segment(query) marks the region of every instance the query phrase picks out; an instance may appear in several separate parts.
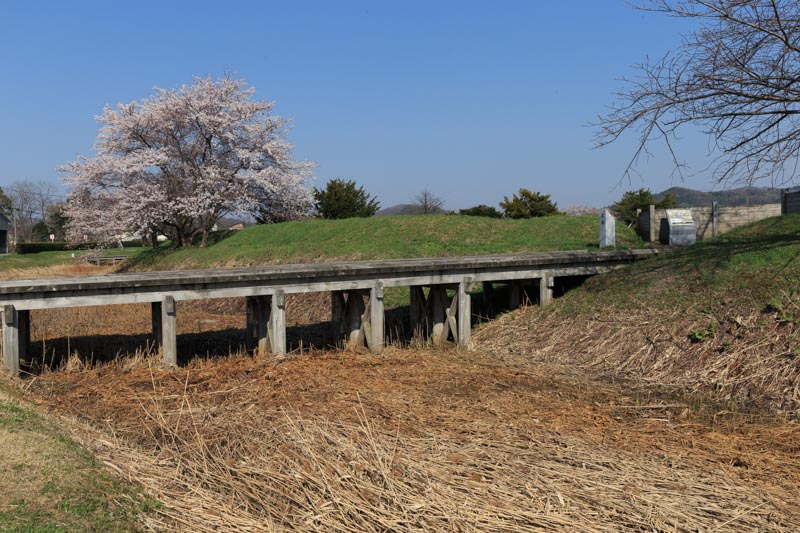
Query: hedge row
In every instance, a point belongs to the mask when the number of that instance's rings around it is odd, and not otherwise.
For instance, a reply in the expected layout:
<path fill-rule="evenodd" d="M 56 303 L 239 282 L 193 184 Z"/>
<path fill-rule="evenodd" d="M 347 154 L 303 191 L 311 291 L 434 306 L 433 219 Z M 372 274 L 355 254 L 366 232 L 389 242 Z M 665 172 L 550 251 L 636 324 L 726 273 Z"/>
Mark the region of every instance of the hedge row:
<path fill-rule="evenodd" d="M 16 251 L 20 254 L 26 254 L 43 252 L 48 251 L 64 251 L 73 249 L 82 250 L 92 249 L 97 247 L 98 242 L 83 242 L 79 243 L 55 242 L 45 241 L 47 242 L 22 242 L 17 244 Z M 123 247 L 142 247 L 141 239 L 131 241 L 122 241 Z"/>

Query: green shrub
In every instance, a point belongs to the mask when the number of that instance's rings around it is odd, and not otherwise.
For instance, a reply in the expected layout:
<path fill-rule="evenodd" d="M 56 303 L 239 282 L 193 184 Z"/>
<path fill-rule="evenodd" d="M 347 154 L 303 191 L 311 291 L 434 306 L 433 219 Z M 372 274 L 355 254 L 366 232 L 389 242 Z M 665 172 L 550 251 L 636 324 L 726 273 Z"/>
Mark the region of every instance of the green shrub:
<path fill-rule="evenodd" d="M 18 243 L 16 247 L 17 253 L 22 254 L 38 253 L 48 251 L 64 251 L 68 249 L 68 243 L 64 242 L 48 242 L 28 242 Z"/>

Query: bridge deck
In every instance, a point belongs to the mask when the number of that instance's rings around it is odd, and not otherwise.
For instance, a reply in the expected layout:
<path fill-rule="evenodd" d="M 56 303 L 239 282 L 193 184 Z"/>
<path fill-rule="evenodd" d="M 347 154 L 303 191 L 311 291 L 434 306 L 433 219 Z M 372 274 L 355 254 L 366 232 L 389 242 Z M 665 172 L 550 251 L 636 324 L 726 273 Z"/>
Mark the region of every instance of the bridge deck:
<path fill-rule="evenodd" d="M 29 311 L 35 309 L 148 302 L 153 304 L 153 329 L 162 346 L 166 363 L 175 363 L 175 301 L 225 297 L 248 297 L 248 335 L 262 352 L 268 343 L 273 353 L 285 351 L 284 294 L 331 291 L 341 308 L 342 320 L 349 321 L 350 340 L 354 343 L 365 341 L 377 353 L 383 343 L 383 288 L 396 286 L 431 287 L 428 296 L 412 289 L 412 313 L 427 315 L 414 319 L 429 324 L 435 341 L 452 336 L 457 344 L 464 345 L 469 339 L 469 289 L 472 284 L 540 279 L 540 304 L 549 303 L 554 277 L 599 274 L 653 255 L 653 250 L 618 251 L 572 251 L 507 255 L 497 255 L 282 265 L 247 268 L 149 272 L 86 277 L 12 280 L 0 283 L 0 303 L 3 307 L 3 351 L 5 366 L 14 372 L 18 371 L 20 353 L 24 356 L 29 334 Z M 446 292 L 447 286 L 457 288 L 457 295 L 451 299 Z M 370 298 L 365 306 L 362 298 L 368 293 Z"/>

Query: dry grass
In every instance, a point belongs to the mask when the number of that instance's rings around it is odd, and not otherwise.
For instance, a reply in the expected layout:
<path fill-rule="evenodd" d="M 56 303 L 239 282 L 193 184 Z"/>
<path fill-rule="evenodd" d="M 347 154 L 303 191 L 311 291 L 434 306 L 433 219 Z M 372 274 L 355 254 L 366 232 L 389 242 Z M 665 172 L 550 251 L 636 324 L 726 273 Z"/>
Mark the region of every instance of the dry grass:
<path fill-rule="evenodd" d="M 627 307 L 623 313 L 610 307 L 605 314 L 578 313 L 567 315 L 530 308 L 507 315 L 481 329 L 475 336 L 477 347 L 494 353 L 510 364 L 528 366 L 543 363 L 578 364 L 591 371 L 684 389 L 743 407 L 756 405 L 782 412 L 796 412 L 800 406 L 800 360 L 797 356 L 798 344 L 796 323 L 785 319 L 786 315 L 800 316 L 800 302 L 786 298 L 783 313 L 765 313 L 760 310 L 738 310 L 722 315 L 697 316 L 683 308 L 655 310 L 644 305 Z"/>
<path fill-rule="evenodd" d="M 797 424 L 716 424 L 697 417 L 683 405 L 640 405 L 619 387 L 582 378 L 562 367 L 542 366 L 535 370 L 508 368 L 482 356 L 440 352 L 391 351 L 386 359 L 344 354 L 296 357 L 282 364 L 245 357 L 196 362 L 172 373 L 153 365 L 108 365 L 87 371 L 44 375 L 31 387 L 32 398 L 72 419 L 75 434 L 113 469 L 138 483 L 165 504 L 149 525 L 155 529 L 218 530 L 412 531 L 637 530 L 798 530 L 800 522 L 794 491 L 800 476 Z"/>

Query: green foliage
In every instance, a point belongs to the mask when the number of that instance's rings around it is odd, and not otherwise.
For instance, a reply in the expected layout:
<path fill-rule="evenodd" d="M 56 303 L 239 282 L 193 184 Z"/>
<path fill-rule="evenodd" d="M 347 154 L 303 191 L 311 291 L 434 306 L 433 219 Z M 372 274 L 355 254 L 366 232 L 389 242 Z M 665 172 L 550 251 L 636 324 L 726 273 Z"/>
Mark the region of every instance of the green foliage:
<path fill-rule="evenodd" d="M 48 229 L 48 239 L 50 233 L 54 234 L 56 240 L 61 241 L 66 240 L 66 227 L 69 220 L 67 216 L 64 213 L 64 203 L 57 203 L 47 207 L 47 215 L 46 222 Z"/>
<path fill-rule="evenodd" d="M 334 179 L 329 181 L 324 189 L 317 189 L 313 191 L 315 209 L 322 219 L 343 219 L 357 217 L 372 217 L 379 208 L 379 203 L 364 190 L 363 186 L 357 187 L 355 182 L 351 180 Z"/>
<path fill-rule="evenodd" d="M 538 192 L 532 192 L 526 188 L 521 188 L 518 195 L 514 194 L 511 200 L 504 196 L 504 201 L 500 202 L 500 206 L 504 211 L 505 218 L 522 219 L 540 217 L 554 215 L 558 214 L 557 205 L 550 200 L 550 195 L 545 195 Z"/>
<path fill-rule="evenodd" d="M 13 204 L 11 199 L 7 196 L 0 186 L 0 213 L 4 214 L 10 218 Z"/>
<path fill-rule="evenodd" d="M 0 430 L 5 436 L 3 441 L 9 455 L 4 465 L 8 475 L 5 484 L 10 496 L 0 511 L 0 531 L 54 532 L 79 531 L 138 531 L 142 529 L 141 516 L 161 506 L 159 502 L 143 496 L 132 486 L 107 473 L 91 454 L 81 448 L 56 427 L 33 411 L 0 399 Z"/>
<path fill-rule="evenodd" d="M 655 205 L 656 208 L 667 209 L 677 207 L 677 201 L 675 196 L 670 193 L 665 194 L 661 201 L 656 201 L 649 189 L 642 188 L 635 191 L 628 191 L 624 193 L 621 199 L 612 205 L 611 210 L 615 217 L 627 224 L 632 224 L 636 222 L 638 209 L 645 210 L 649 209 L 649 205 Z"/>
<path fill-rule="evenodd" d="M 710 338 L 715 334 L 716 328 L 715 324 L 711 323 L 705 328 L 692 329 L 688 336 L 689 340 L 693 343 L 697 343 L 702 342 Z"/>
<path fill-rule="evenodd" d="M 493 218 L 502 218 L 502 214 L 494 207 L 481 204 L 470 208 L 458 210 L 460 215 L 471 216 L 477 216 Z"/>

